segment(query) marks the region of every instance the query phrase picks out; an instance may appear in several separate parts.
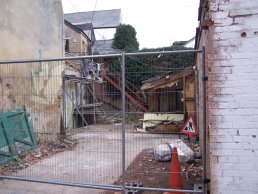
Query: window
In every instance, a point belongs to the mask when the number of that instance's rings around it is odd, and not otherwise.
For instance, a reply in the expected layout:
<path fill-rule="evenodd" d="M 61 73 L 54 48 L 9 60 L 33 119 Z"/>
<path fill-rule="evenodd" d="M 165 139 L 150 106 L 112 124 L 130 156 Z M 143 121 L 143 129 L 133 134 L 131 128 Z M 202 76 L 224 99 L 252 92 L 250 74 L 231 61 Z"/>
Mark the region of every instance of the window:
<path fill-rule="evenodd" d="M 86 45 L 84 41 L 82 39 L 82 54 L 85 55 L 86 53 Z"/>
<path fill-rule="evenodd" d="M 65 44 L 65 52 L 69 52 L 69 39 L 66 39 Z"/>

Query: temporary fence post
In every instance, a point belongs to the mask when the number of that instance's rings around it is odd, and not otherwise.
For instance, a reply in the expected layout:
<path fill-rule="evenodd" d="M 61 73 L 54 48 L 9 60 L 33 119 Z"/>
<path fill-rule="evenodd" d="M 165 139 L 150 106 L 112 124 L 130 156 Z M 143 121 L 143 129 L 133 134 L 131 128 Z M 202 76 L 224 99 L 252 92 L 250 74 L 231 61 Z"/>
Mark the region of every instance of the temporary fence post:
<path fill-rule="evenodd" d="M 61 132 L 62 134 L 66 134 L 67 125 L 66 120 L 66 91 L 65 93 L 66 86 L 66 82 L 64 76 L 63 78 L 63 85 L 62 83 L 63 87 L 63 99 L 62 97 L 63 101 L 62 99 L 63 107 L 63 128 Z"/>
<path fill-rule="evenodd" d="M 122 79 L 122 185 L 123 193 L 125 193 L 125 55 L 124 51 L 122 52 L 121 61 Z"/>
<path fill-rule="evenodd" d="M 203 122 L 202 145 L 202 149 L 203 155 L 202 153 L 203 169 L 203 193 L 206 194 L 207 192 L 207 185 L 209 181 L 208 182 L 207 177 L 206 170 L 207 172 L 206 165 L 206 81 L 209 79 L 206 77 L 205 70 L 205 47 L 202 47 L 202 83 L 203 89 L 202 87 L 203 97 Z"/>
<path fill-rule="evenodd" d="M 93 81 L 92 86 L 93 100 L 94 108 L 93 106 L 94 110 L 94 117 L 93 121 L 94 119 L 94 124 L 96 124 L 96 108 L 95 103 L 98 103 L 96 102 L 95 91 L 95 85 Z"/>

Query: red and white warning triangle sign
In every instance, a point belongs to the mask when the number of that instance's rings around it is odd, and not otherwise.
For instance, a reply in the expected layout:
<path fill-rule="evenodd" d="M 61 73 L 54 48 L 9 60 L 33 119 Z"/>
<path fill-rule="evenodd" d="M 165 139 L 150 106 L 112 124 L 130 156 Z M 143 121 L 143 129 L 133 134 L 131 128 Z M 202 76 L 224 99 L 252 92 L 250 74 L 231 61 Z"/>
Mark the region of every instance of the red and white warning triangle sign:
<path fill-rule="evenodd" d="M 182 128 L 181 128 L 180 132 L 185 134 L 192 135 L 196 135 L 197 133 L 197 128 L 195 124 L 194 119 L 192 115 L 190 115 L 188 119 Z"/>

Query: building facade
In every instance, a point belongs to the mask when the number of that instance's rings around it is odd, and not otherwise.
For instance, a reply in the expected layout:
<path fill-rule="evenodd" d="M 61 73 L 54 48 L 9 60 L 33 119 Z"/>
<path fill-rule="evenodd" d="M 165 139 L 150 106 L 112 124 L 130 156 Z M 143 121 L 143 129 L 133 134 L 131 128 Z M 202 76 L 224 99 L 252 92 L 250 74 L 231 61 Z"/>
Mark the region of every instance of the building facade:
<path fill-rule="evenodd" d="M 65 39 L 65 51 L 67 56 L 76 55 L 74 56 L 83 55 L 87 55 L 90 53 L 91 45 L 91 41 L 87 35 L 79 28 L 73 25 L 67 21 L 65 19 L 64 23 Z"/>
<path fill-rule="evenodd" d="M 257 193 L 258 187 L 258 150 L 258 105 L 257 100 L 258 94 L 257 90 L 258 84 L 258 25 L 257 21 L 258 17 L 258 1 L 254 0 L 242 1 L 200 0 L 199 17 L 200 25 L 197 31 L 196 42 L 196 48 L 200 49 L 205 45 L 206 74 L 208 78 L 206 85 L 207 96 L 205 96 L 207 103 L 207 154 L 208 178 L 210 178 L 210 189 L 211 193 Z M 202 75 L 202 59 L 200 55 L 196 55 L 196 62 L 198 70 L 200 89 L 199 94 L 202 94 L 201 86 L 202 82 L 201 73 Z M 202 104 L 199 102 L 198 110 L 202 110 Z M 203 118 L 199 116 L 198 120 L 201 124 Z M 202 102 L 203 96 L 199 95 L 199 101 Z"/>
<path fill-rule="evenodd" d="M 0 20 L 0 60 L 34 59 L 51 58 L 64 57 L 63 27 L 63 12 L 61 0 L 52 1 L 52 0 L 39 1 L 25 0 L 27 1 L 13 0 L 2 0 L 0 8 L 1 15 Z M 1 64 L 0 69 L 0 109 L 1 113 L 8 111 L 13 111 L 25 106 L 30 113 L 35 132 L 51 134 L 59 132 L 61 123 L 56 121 L 61 119 L 61 105 L 60 101 L 61 95 L 62 77 L 63 67 L 62 63 L 35 62 L 35 63 L 27 62 L 29 63 L 21 63 Z"/>
<path fill-rule="evenodd" d="M 117 27 L 121 24 L 122 18 L 120 9 L 114 9 L 112 10 L 106 10 L 92 11 L 84 12 L 68 13 L 64 15 L 65 19 L 74 25 L 77 26 L 83 30 L 87 35 L 89 28 L 88 30 L 87 24 L 92 24 L 96 36 L 96 40 L 106 40 L 113 39 Z M 93 38 L 92 39 L 94 42 Z"/>

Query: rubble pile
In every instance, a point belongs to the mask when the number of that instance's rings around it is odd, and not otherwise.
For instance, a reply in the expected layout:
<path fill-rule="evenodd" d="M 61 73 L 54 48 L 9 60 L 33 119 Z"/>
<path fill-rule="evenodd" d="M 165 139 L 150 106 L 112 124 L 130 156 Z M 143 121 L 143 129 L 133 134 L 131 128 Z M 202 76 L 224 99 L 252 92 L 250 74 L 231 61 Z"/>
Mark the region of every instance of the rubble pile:
<path fill-rule="evenodd" d="M 0 167 L 0 174 L 3 175 L 7 175 L 12 172 L 16 172 L 17 170 L 21 170 L 30 166 L 38 162 L 43 159 L 51 156 L 55 154 L 56 153 L 62 152 L 68 150 L 72 150 L 76 147 L 77 143 L 73 141 L 66 139 L 58 140 L 60 139 L 52 139 L 52 140 L 40 143 L 39 142 L 38 148 L 30 152 L 25 153 L 19 156 L 7 163 L 1 166 Z"/>
<path fill-rule="evenodd" d="M 181 164 L 182 170 L 182 175 L 185 176 L 186 180 L 191 179 L 193 179 L 197 181 L 201 179 L 202 174 L 202 170 L 203 168 L 201 162 L 201 155 L 200 148 L 199 144 L 195 144 L 189 143 L 191 144 L 187 145 L 182 141 L 178 139 L 175 143 L 171 144 L 166 143 L 162 143 L 156 146 L 153 153 L 156 160 L 162 162 L 171 160 L 172 152 L 171 150 L 175 145 L 178 149 L 179 159 Z"/>
<path fill-rule="evenodd" d="M 189 145 L 194 152 L 194 157 L 195 159 L 188 163 L 186 163 L 182 164 L 182 175 L 186 177 L 186 181 L 187 180 L 192 177 L 192 179 L 193 177 L 196 181 L 201 180 L 203 167 L 201 163 L 201 155 L 200 148 L 199 144 L 191 144 Z"/>
<path fill-rule="evenodd" d="M 195 178 L 196 181 L 200 180 L 202 176 L 202 173 L 203 167 L 198 163 L 195 162 L 191 164 L 187 163 L 182 165 L 182 175 L 186 177 L 186 180 L 188 180 L 191 176 Z"/>

